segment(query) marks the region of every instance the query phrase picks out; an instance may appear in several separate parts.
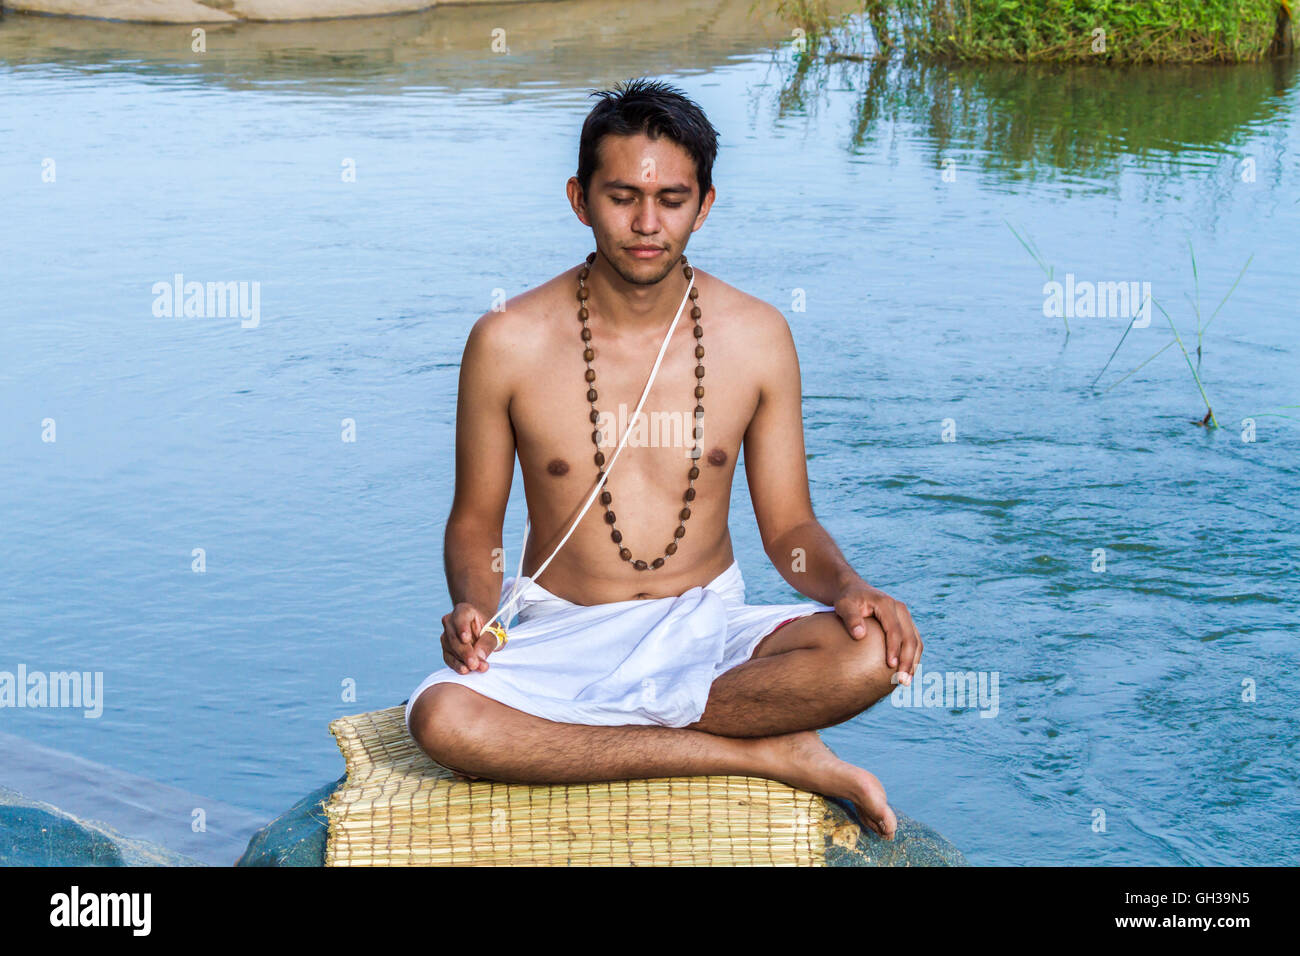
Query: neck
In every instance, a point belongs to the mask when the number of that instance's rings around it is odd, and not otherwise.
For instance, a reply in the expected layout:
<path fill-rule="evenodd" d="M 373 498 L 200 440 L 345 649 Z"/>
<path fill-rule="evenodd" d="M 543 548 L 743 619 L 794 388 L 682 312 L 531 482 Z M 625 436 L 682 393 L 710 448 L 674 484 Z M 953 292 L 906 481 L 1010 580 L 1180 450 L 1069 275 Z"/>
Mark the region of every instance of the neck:
<path fill-rule="evenodd" d="M 631 281 L 623 275 L 598 251 L 586 281 L 591 297 L 593 317 L 598 313 L 604 325 L 621 334 L 661 332 L 672 317 L 686 291 L 688 281 L 683 274 L 680 258 L 676 259 L 666 273 L 657 280 L 652 277 L 646 282 Z"/>

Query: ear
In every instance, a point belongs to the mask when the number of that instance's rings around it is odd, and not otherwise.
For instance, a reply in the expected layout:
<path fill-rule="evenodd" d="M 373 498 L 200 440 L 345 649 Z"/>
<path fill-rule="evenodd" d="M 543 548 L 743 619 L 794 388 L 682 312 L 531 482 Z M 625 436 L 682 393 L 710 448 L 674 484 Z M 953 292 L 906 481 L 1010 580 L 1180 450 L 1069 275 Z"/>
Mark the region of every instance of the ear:
<path fill-rule="evenodd" d="M 702 199 L 695 221 L 692 227 L 692 232 L 697 231 L 704 223 L 708 215 L 716 196 L 716 187 L 711 185 L 709 190 Z"/>
<path fill-rule="evenodd" d="M 578 219 L 586 226 L 591 227 L 586 208 L 586 199 L 579 181 L 575 175 L 566 182 L 566 195 Z"/>

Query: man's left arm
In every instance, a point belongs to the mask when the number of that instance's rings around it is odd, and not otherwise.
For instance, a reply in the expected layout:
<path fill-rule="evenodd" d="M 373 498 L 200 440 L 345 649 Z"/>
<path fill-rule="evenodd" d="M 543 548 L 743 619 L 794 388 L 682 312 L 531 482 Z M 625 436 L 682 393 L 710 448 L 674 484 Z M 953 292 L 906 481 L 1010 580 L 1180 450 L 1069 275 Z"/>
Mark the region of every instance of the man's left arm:
<path fill-rule="evenodd" d="M 832 605 L 855 640 L 866 635 L 865 618 L 874 616 L 884 630 L 888 665 L 898 670 L 900 683 L 910 683 L 923 647 L 907 606 L 869 584 L 855 572 L 812 511 L 803 434 L 800 369 L 794 342 L 784 315 L 767 305 L 759 324 L 764 334 L 754 365 L 760 389 L 756 410 L 744 436 L 744 463 L 753 506 L 765 551 L 782 576 L 799 592 L 823 604 Z"/>

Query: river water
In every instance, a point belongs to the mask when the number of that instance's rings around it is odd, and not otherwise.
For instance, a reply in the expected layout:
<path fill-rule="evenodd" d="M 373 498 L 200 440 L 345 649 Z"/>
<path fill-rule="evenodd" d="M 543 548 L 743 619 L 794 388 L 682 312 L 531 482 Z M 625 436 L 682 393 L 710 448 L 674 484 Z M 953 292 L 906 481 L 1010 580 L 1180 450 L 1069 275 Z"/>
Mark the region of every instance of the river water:
<path fill-rule="evenodd" d="M 1297 862 L 1297 560 L 1300 549 L 1300 333 L 1296 304 L 1300 107 L 1296 64 L 1126 70 L 924 66 L 800 58 L 782 21 L 749 16 L 747 0 L 686 0 L 666 25 L 660 8 L 583 1 L 446 9 L 367 21 L 209 28 L 200 54 L 188 29 L 3 16 L 0 33 L 0 671 L 102 673 L 102 715 L 73 708 L 0 708 L 0 732 L 269 818 L 343 770 L 326 725 L 334 716 L 398 704 L 435 665 L 438 619 L 448 608 L 440 541 L 451 498 L 457 364 L 466 333 L 498 288 L 513 296 L 577 262 L 593 245 L 563 198 L 590 92 L 635 74 L 667 78 L 700 102 L 721 134 L 714 212 L 688 248 L 693 263 L 785 311 L 802 358 L 808 463 L 816 512 L 864 577 L 909 603 L 926 643 L 923 674 L 975 674 L 996 697 L 901 708 L 889 700 L 822 735 L 839 754 L 877 772 L 897 808 L 940 829 L 977 864 L 1212 864 Z M 259 282 L 257 318 L 156 316 L 154 284 L 185 280 Z M 1154 302 L 1098 377 L 1132 317 L 1118 301 L 1062 319 L 1046 313 L 1046 272 L 1065 284 L 1147 282 Z M 763 555 L 743 479 L 737 479 L 731 528 L 752 603 L 799 600 Z M 1169 320 L 1195 363 L 1200 308 L 1200 380 L 1221 429 L 1199 427 L 1206 405 Z M 517 479 L 504 533 L 512 568 L 524 511 Z M 58 804 L 58 770 L 43 797 Z"/>

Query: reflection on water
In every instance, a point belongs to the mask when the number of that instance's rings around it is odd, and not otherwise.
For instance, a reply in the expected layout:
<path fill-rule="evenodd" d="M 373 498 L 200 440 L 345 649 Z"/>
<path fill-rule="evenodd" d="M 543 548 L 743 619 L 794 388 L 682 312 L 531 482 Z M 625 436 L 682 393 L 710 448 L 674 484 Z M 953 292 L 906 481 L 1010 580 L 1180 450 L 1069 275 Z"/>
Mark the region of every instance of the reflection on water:
<path fill-rule="evenodd" d="M 328 22 L 246 23 L 207 26 L 207 53 L 192 54 L 190 28 L 15 16 L 6 17 L 0 36 L 0 59 L 12 65 L 39 64 L 91 71 L 109 69 L 177 80 L 184 75 L 236 89 L 291 84 L 297 89 L 327 92 L 398 92 L 411 89 L 533 91 L 604 82 L 602 76 L 710 69 L 732 56 L 756 53 L 791 37 L 789 26 L 749 0 L 672 0 L 673 17 L 665 17 L 661 5 L 630 5 L 608 0 L 565 0 L 561 3 L 507 3 L 496 5 L 449 5 L 413 14 Z M 829 7 L 851 12 L 854 3 L 835 0 Z"/>
<path fill-rule="evenodd" d="M 937 156 L 961 150 L 980 156 L 982 168 L 1012 181 L 1062 173 L 1102 180 L 1114 177 L 1121 157 L 1132 156 L 1156 163 L 1190 149 L 1227 150 L 1241 132 L 1283 119 L 1295 66 L 1283 60 L 1225 70 L 1185 67 L 1130 69 L 1019 67 L 1001 64 L 945 66 L 871 64 L 864 67 L 862 121 L 853 131 L 852 146 L 860 149 L 873 141 L 879 123 L 904 119 L 929 129 Z"/>
<path fill-rule="evenodd" d="M 881 706 L 823 735 L 840 753 L 877 771 L 900 808 L 945 832 L 977 863 L 1259 863 L 1294 858 L 1297 817 L 1294 692 L 1300 424 L 1285 409 L 1300 401 L 1294 296 L 1297 178 L 1295 64 L 1128 70 L 924 66 L 795 56 L 788 26 L 727 0 L 636 6 L 582 1 L 456 8 L 365 21 L 210 28 L 207 54 L 191 54 L 188 29 L 0 17 L 0 198 L 7 222 L 0 241 L 0 668 L 104 671 L 103 718 L 55 710 L 0 711 L 0 731 L 269 816 L 340 773 L 326 725 L 331 716 L 397 704 L 438 661 L 433 634 L 447 601 L 439 549 L 450 497 L 457 362 L 467 329 L 500 288 L 513 295 L 576 263 L 592 246 L 562 198 L 590 91 L 640 73 L 668 77 L 699 99 L 722 134 L 715 209 L 690 246 L 694 263 L 786 311 L 802 356 L 809 465 L 817 513 L 864 576 L 908 602 L 927 641 L 925 668 L 999 673 L 999 712 Z M 1123 318 L 1045 318 L 1041 271 L 1006 225 L 1034 239 L 1055 272 L 1093 281 L 1146 281 L 1190 339 L 1253 253 L 1244 279 L 1203 337 L 1200 375 L 1224 429 L 1201 430 L 1199 390 L 1175 348 L 1106 393 L 1089 387 L 1123 332 Z M 178 273 L 195 279 L 260 282 L 262 322 L 155 318 L 151 286 Z M 739 480 L 732 533 L 753 601 L 794 597 L 766 560 Z M 1118 379 L 1172 337 L 1159 313 L 1149 327 L 1131 330 L 1108 372 Z M 505 534 L 512 549 L 524 514 L 517 480 Z M 341 420 L 356 421 L 357 442 L 340 442 Z M 505 29 L 509 53 L 491 52 L 495 27 Z M 57 422 L 57 442 L 41 441 L 44 420 Z"/>

